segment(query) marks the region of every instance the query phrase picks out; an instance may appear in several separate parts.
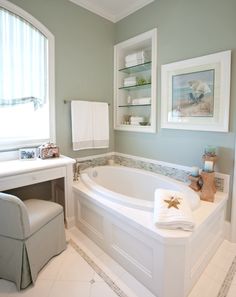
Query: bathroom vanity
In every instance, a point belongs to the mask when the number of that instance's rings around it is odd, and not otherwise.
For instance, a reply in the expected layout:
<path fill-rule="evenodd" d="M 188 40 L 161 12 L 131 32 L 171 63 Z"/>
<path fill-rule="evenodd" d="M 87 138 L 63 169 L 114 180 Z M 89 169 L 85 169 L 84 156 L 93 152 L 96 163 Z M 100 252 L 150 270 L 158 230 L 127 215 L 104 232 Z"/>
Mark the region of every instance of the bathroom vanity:
<path fill-rule="evenodd" d="M 66 223 L 67 227 L 71 227 L 74 223 L 74 216 L 72 196 L 72 189 L 73 173 L 72 166 L 75 161 L 72 159 L 64 156 L 60 156 L 62 157 L 44 160 L 40 159 L 30 160 L 26 161 L 22 160 L 0 161 L 0 191 L 5 191 L 26 186 L 40 183 L 48 181 L 51 181 L 52 197 L 52 201 L 53 199 L 56 203 L 61 196 L 60 189 L 54 181 L 62 178 L 64 181 L 63 192 L 65 211 L 65 215 Z"/>

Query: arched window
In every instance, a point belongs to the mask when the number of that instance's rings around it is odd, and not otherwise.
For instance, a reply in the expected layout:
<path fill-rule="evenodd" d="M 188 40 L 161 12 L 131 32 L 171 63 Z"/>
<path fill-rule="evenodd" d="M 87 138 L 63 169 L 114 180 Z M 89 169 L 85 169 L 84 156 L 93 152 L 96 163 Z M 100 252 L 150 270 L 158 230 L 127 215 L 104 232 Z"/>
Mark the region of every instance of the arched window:
<path fill-rule="evenodd" d="M 54 131 L 55 127 L 54 110 L 54 37 L 43 25 L 25 11 L 5 0 L 0 0 L 0 150 L 4 150 L 28 146 L 35 146 L 47 141 L 54 141 Z"/>

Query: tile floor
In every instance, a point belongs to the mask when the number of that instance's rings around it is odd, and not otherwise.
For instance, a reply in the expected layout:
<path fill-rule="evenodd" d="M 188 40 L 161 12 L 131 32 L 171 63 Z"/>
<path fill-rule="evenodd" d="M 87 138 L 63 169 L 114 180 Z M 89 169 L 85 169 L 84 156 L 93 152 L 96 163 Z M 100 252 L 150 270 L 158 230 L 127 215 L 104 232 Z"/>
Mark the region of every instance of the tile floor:
<path fill-rule="evenodd" d="M 36 284 L 20 292 L 17 292 L 14 284 L 10 282 L 0 279 L 0 297 L 20 296 L 25 297 L 114 297 L 118 296 L 91 267 L 87 263 L 70 244 L 65 252 L 51 260 L 39 274 Z M 125 293 L 121 296 L 134 297 L 156 297 L 138 282 L 126 271 L 76 228 L 72 228 L 67 233 L 67 238 L 70 238 L 82 248 L 87 254 L 116 284 Z M 226 294 L 218 295 L 219 291 L 232 262 L 236 254 L 236 244 L 229 243 L 228 241 L 224 241 L 188 297 L 226 297 Z M 236 295 L 236 275 L 235 275 L 230 288 L 228 292 L 227 297 L 235 297 Z"/>

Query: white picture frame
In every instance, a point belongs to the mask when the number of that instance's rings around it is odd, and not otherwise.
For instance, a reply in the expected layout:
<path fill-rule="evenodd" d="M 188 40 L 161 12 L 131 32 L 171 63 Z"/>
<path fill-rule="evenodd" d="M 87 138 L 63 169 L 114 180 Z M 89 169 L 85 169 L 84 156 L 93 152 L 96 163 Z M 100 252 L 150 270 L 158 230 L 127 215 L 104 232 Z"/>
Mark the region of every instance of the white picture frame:
<path fill-rule="evenodd" d="M 19 159 L 22 160 L 35 160 L 37 157 L 37 152 L 36 148 L 21 148 L 23 149 L 19 149 Z"/>
<path fill-rule="evenodd" d="M 231 50 L 226 51 L 173 63 L 162 65 L 161 70 L 161 128 L 207 131 L 228 132 L 229 118 L 230 92 L 230 78 Z"/>

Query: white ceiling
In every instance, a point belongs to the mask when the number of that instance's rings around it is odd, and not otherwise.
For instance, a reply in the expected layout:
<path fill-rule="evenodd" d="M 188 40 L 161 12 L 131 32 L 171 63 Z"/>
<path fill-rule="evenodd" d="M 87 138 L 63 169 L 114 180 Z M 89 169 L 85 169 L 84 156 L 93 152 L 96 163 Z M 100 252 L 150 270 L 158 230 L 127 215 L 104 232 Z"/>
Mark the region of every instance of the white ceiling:
<path fill-rule="evenodd" d="M 99 15 L 113 22 L 116 22 L 150 3 L 156 0 L 68 0 Z"/>

